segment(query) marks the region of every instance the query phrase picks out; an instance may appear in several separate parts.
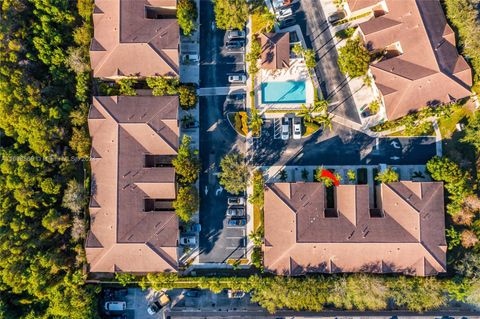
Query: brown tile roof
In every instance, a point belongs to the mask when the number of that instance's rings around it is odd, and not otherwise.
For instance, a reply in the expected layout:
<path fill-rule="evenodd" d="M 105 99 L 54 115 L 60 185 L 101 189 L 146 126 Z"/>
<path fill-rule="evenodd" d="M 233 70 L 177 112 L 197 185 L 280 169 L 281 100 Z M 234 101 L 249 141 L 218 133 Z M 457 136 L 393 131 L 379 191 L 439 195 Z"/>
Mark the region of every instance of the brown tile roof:
<path fill-rule="evenodd" d="M 144 211 L 144 198 L 165 199 L 174 199 L 176 195 L 175 173 L 173 167 L 144 168 L 145 154 L 162 155 L 177 155 L 179 130 L 178 125 L 178 96 L 154 97 L 150 96 L 120 97 L 101 96 L 93 98 L 88 121 L 89 129 L 92 140 L 92 193 L 90 205 L 91 229 L 88 235 L 86 245 L 86 253 L 91 272 L 110 272 L 117 271 L 140 272 L 172 271 L 176 270 L 177 258 L 178 219 L 173 210 L 150 213 Z"/>
<path fill-rule="evenodd" d="M 169 0 L 95 0 L 95 4 L 93 16 L 94 28 L 94 36 L 90 49 L 90 59 L 94 77 L 107 78 L 134 75 L 139 76 L 170 75 L 174 76 L 178 75 L 179 55 L 178 57 L 179 28 L 177 20 L 173 18 L 157 19 L 146 19 L 146 6 L 159 7 L 169 9 L 175 8 L 177 2 Z"/>
<path fill-rule="evenodd" d="M 374 6 L 380 2 L 382 2 L 378 0 L 347 0 L 347 3 L 351 12 L 353 12 L 364 9 Z"/>
<path fill-rule="evenodd" d="M 325 187 L 320 183 L 283 183 L 267 184 L 265 194 L 264 221 L 265 230 L 264 263 L 266 269 L 277 274 L 299 274 L 307 272 L 401 272 L 424 276 L 446 271 L 446 243 L 444 233 L 443 184 L 437 182 L 431 183 L 399 182 L 379 185 L 378 207 L 383 210 L 384 217 L 376 218 L 370 215 L 369 185 L 341 185 L 335 189 L 337 217 L 325 217 L 326 199 Z"/>
<path fill-rule="evenodd" d="M 389 11 L 384 15 L 373 18 L 359 25 L 368 48 L 372 50 L 383 49 L 398 42 L 401 48 L 401 54 L 371 65 L 371 71 L 374 76 L 376 85 L 383 95 L 388 119 L 395 119 L 428 105 L 440 102 L 445 103 L 471 95 L 469 89 L 472 84 L 472 76 L 470 68 L 462 56 L 458 54 L 455 45 L 455 35 L 447 22 L 438 0 L 424 0 L 420 1 L 410 0 L 384 0 Z M 348 0 L 348 6 L 358 9 L 373 5 L 371 0 Z"/>
<path fill-rule="evenodd" d="M 261 53 L 261 68 L 266 69 L 281 69 L 289 66 L 290 58 L 290 42 L 289 33 L 264 33 L 260 35 Z"/>

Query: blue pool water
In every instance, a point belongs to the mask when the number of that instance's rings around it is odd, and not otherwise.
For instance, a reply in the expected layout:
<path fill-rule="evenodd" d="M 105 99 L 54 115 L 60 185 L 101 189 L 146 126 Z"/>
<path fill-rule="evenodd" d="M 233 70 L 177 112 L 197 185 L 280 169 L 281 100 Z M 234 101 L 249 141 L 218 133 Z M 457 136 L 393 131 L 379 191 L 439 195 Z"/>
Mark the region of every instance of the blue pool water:
<path fill-rule="evenodd" d="M 306 103 L 306 86 L 305 82 L 299 81 L 298 82 L 292 81 L 288 81 L 286 82 L 265 82 L 261 83 L 262 97 L 262 104 L 281 103 Z"/>

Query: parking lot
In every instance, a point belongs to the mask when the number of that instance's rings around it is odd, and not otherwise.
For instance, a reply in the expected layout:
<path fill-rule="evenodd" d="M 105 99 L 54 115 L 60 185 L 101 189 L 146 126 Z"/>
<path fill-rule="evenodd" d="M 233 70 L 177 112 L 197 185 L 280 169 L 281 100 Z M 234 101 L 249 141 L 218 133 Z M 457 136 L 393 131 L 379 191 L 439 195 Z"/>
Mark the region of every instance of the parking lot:
<path fill-rule="evenodd" d="M 296 140 L 291 137 L 287 140 L 281 140 L 279 133 L 279 120 L 267 119 L 263 127 L 261 137 L 254 140 L 253 149 L 253 163 L 257 166 L 292 165 L 290 166 L 313 165 L 373 165 L 381 163 L 392 165 L 423 165 L 436 154 L 435 137 L 411 137 L 373 138 L 368 135 L 333 122 L 333 130 L 320 131 L 308 137 Z"/>
<path fill-rule="evenodd" d="M 202 227 L 200 235 L 200 252 L 199 261 L 203 263 L 218 263 L 225 262 L 230 258 L 236 259 L 245 257 L 247 236 L 245 227 L 228 227 L 228 221 L 226 213 L 228 207 L 227 200 L 230 195 L 219 184 L 217 175 L 220 169 L 219 165 L 222 158 L 233 150 L 245 154 L 245 140 L 236 133 L 227 121 L 226 114 L 235 111 L 244 110 L 244 103 L 245 95 L 236 95 L 234 96 L 209 96 L 200 98 L 200 142 L 202 146 L 200 150 L 200 157 L 202 165 L 202 171 L 200 175 L 200 223 Z"/>
<path fill-rule="evenodd" d="M 208 0 L 201 2 L 201 8 L 200 17 L 201 21 L 200 38 L 201 47 L 200 52 L 200 85 L 202 88 L 207 87 L 222 87 L 232 85 L 228 81 L 228 76 L 240 73 L 245 73 L 245 52 L 244 47 L 235 49 L 227 49 L 224 44 L 228 41 L 226 32 L 215 27 L 215 20 L 213 6 L 213 2 Z"/>

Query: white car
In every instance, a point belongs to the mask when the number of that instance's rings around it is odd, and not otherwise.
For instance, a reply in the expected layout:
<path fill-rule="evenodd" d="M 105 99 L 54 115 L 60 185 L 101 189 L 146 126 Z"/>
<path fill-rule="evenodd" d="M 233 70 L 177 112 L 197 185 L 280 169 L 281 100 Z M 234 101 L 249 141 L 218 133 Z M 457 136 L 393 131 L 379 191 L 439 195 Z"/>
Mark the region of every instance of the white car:
<path fill-rule="evenodd" d="M 282 119 L 281 132 L 281 139 L 284 140 L 288 140 L 290 136 L 290 127 L 289 120 L 288 118 L 284 118 Z"/>
<path fill-rule="evenodd" d="M 287 18 L 293 15 L 293 12 L 291 8 L 285 8 L 287 9 L 282 9 L 277 12 L 277 19 L 282 20 Z"/>
<path fill-rule="evenodd" d="M 235 74 L 237 75 L 232 75 L 228 76 L 228 79 L 229 83 L 245 83 L 246 81 L 246 75 L 242 74 Z"/>
<path fill-rule="evenodd" d="M 196 244 L 196 237 L 194 236 L 184 236 L 180 238 L 180 245 L 185 246 L 195 246 Z"/>
<path fill-rule="evenodd" d="M 125 311 L 126 309 L 126 302 L 122 301 L 107 301 L 109 302 L 105 302 L 104 308 L 106 311 L 121 312 Z"/>
<path fill-rule="evenodd" d="M 184 57 L 184 61 L 189 62 L 198 62 L 199 60 L 199 55 L 197 54 L 186 54 L 182 57 Z"/>
<path fill-rule="evenodd" d="M 229 30 L 227 34 L 228 39 L 245 38 L 245 32 L 241 30 Z"/>
<path fill-rule="evenodd" d="M 293 134 L 293 139 L 301 139 L 302 135 L 301 118 L 295 117 L 293 120 L 293 130 L 292 128 Z"/>

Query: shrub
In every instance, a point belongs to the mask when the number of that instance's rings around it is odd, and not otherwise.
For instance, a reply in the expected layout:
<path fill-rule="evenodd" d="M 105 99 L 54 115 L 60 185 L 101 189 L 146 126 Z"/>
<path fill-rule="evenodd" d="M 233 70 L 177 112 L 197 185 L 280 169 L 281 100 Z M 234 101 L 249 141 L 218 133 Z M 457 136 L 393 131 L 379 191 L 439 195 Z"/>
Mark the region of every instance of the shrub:
<path fill-rule="evenodd" d="M 467 230 L 463 230 L 461 234 L 461 243 L 463 247 L 468 249 L 469 248 L 473 247 L 477 244 L 479 240 L 476 234 L 471 230 L 465 229 Z"/>
<path fill-rule="evenodd" d="M 344 29 L 343 29 L 335 33 L 335 36 L 340 39 L 347 39 L 351 37 L 352 37 L 356 30 L 356 27 L 352 27 Z"/>
<path fill-rule="evenodd" d="M 64 192 L 62 203 L 62 206 L 69 209 L 73 212 L 78 214 L 82 212 L 85 207 L 86 203 L 86 194 L 83 185 L 74 179 L 68 181 L 67 186 Z"/>
<path fill-rule="evenodd" d="M 177 17 L 179 25 L 184 35 L 189 36 L 196 30 L 196 22 L 198 15 L 197 7 L 195 1 L 191 0 L 179 0 L 177 4 Z"/>
<path fill-rule="evenodd" d="M 383 172 L 379 172 L 378 174 L 375 178 L 375 180 L 380 182 L 383 183 L 387 183 L 398 182 L 399 180 L 399 174 L 390 167 L 387 167 Z"/>

